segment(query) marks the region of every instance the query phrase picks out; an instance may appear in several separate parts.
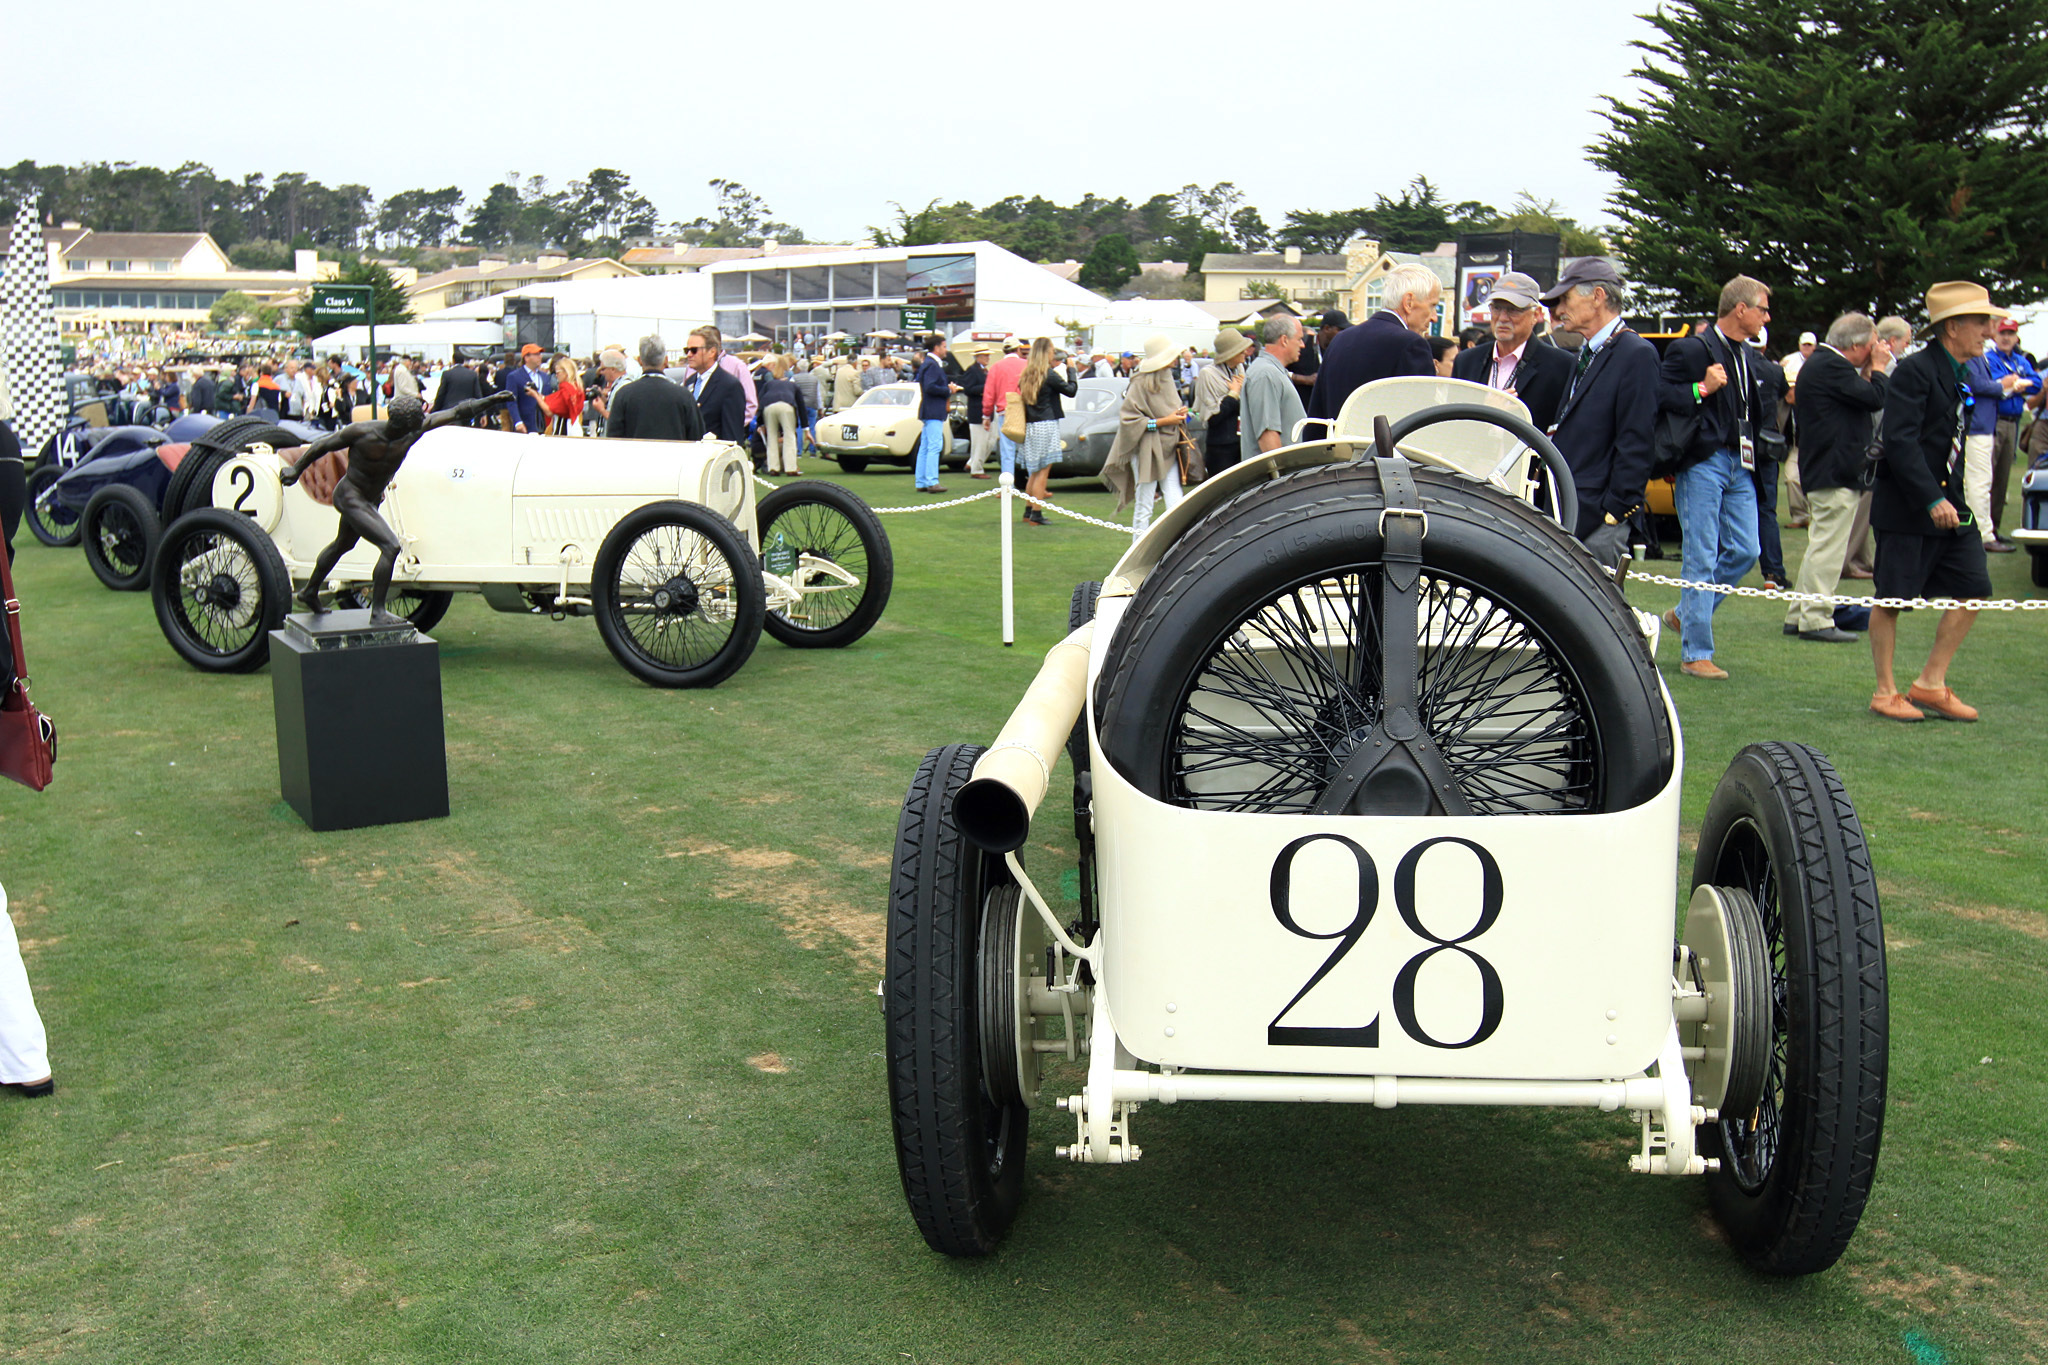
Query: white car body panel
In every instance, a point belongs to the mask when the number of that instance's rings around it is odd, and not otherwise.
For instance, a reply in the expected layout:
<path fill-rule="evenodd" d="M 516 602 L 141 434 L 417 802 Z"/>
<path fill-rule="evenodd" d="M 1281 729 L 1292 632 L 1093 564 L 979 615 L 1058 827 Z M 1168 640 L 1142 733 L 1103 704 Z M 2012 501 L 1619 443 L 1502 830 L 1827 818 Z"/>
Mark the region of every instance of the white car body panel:
<path fill-rule="evenodd" d="M 571 587 L 588 586 L 592 563 L 611 528 L 632 509 L 656 501 L 679 500 L 703 505 L 729 519 L 758 552 L 750 462 L 744 448 L 724 441 L 670 442 L 541 437 L 450 426 L 427 433 L 415 442 L 379 509 L 405 546 L 394 581 L 418 586 L 461 589 L 494 582 L 560 588 L 565 576 Z M 260 450 L 241 454 L 216 473 L 213 504 L 247 513 L 274 539 L 296 584 L 305 582 L 319 553 L 338 533 L 339 514 L 311 497 L 302 484 L 286 489 L 278 484 L 281 456 Z M 378 557 L 375 548 L 362 543 L 343 556 L 331 576 L 334 581 L 367 581 Z"/>

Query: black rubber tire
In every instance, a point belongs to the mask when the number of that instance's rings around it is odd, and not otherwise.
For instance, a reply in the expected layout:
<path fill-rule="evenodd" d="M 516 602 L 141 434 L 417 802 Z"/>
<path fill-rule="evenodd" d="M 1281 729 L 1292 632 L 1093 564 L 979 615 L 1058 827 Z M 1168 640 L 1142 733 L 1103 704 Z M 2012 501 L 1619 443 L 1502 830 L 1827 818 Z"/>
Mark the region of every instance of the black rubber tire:
<path fill-rule="evenodd" d="M 1706 1177 L 1713 1209 L 1736 1249 L 1757 1269 L 1776 1275 L 1810 1274 L 1832 1267 L 1847 1246 L 1871 1192 L 1881 1143 L 1888 1074 L 1888 989 L 1879 895 L 1860 822 L 1827 758 L 1805 745 L 1773 742 L 1749 745 L 1733 760 L 1711 799 L 1699 835 L 1693 882 L 1748 890 L 1761 914 L 1773 980 L 1773 1060 L 1762 1107 L 1748 1117 L 1729 1115 L 1702 1131 L 1702 1155 L 1721 1158 L 1721 1170 Z"/>
<path fill-rule="evenodd" d="M 1674 744 L 1659 682 L 1637 621 L 1610 577 L 1546 515 L 1481 483 L 1438 468 L 1416 466 L 1411 472 L 1429 524 L 1422 545 L 1424 580 L 1485 595 L 1492 618 L 1520 633 L 1545 672 L 1520 690 L 1480 686 L 1463 666 L 1473 651 L 1436 650 L 1445 659 L 1442 699 L 1433 700 L 1427 668 L 1421 681 L 1424 717 L 1467 801 L 1479 813 L 1628 810 L 1655 795 L 1671 776 Z M 1175 731 L 1212 655 L 1238 645 L 1238 629 L 1268 603 L 1339 573 L 1360 573 L 1373 621 L 1350 620 L 1376 660 L 1381 494 L 1376 467 L 1367 462 L 1302 469 L 1247 489 L 1211 511 L 1168 550 L 1122 616 L 1099 675 L 1095 697 L 1098 738 L 1105 754 L 1141 792 L 1177 804 L 1240 810 L 1307 811 L 1320 793 L 1310 775 L 1336 752 L 1323 733 L 1350 744 L 1379 706 L 1377 669 L 1364 681 L 1330 679 L 1319 712 L 1268 713 L 1277 731 L 1284 720 L 1295 732 L 1269 751 L 1296 765 L 1297 789 L 1237 803 L 1191 792 L 1174 771 Z M 1509 704 L 1540 682 L 1556 689 L 1569 731 L 1545 742 L 1556 780 L 1552 787 L 1524 793 L 1521 779 L 1492 778 L 1487 741 L 1469 716 L 1445 721 L 1432 706 Z M 1507 743 L 1526 754 L 1529 744 L 1511 734 Z"/>
<path fill-rule="evenodd" d="M 729 521 L 701 506 L 676 500 L 646 504 L 623 517 L 606 536 L 593 566 L 592 596 L 599 633 L 619 663 L 641 681 L 660 687 L 706 687 L 718 684 L 742 666 L 757 646 L 765 615 L 765 592 L 757 558 Z M 703 594 L 730 600 L 730 628 L 709 653 L 674 661 L 650 651 L 628 620 L 674 622 L 686 650 L 692 625 L 714 633 L 716 626 L 697 604 Z M 680 557 L 706 548 L 717 562 L 700 564 L 690 571 L 672 573 L 663 583 L 636 596 L 648 610 L 629 612 L 619 593 L 627 568 L 680 569 Z M 655 560 L 642 559 L 648 536 L 667 543 L 654 543 Z"/>
<path fill-rule="evenodd" d="M 90 570 L 105 586 L 114 591 L 136 591 L 148 587 L 149 571 L 163 530 L 156 509 L 141 491 L 128 485 L 110 484 L 96 491 L 89 500 L 80 521 L 81 541 Z"/>
<path fill-rule="evenodd" d="M 858 494 L 826 480 L 802 480 L 777 487 L 757 504 L 756 520 L 764 570 L 771 564 L 771 536 L 779 527 L 797 542 L 797 550 L 823 556 L 855 573 L 863 583 L 849 608 L 837 593 L 824 594 L 817 600 L 842 614 L 828 624 L 813 627 L 793 620 L 778 611 L 768 612 L 764 625 L 769 636 L 793 648 L 844 648 L 865 636 L 884 612 L 893 588 L 893 552 L 880 519 Z"/>
<path fill-rule="evenodd" d="M 862 472 L 868 467 L 869 461 L 866 457 L 842 455 L 833 456 L 843 472 L 849 474 L 857 474 Z"/>
<path fill-rule="evenodd" d="M 42 504 L 42 495 L 54 484 L 64 471 L 53 464 L 44 463 L 29 474 L 26 481 L 26 511 L 24 519 L 32 535 L 44 545 L 60 548 L 78 544 L 81 536 L 81 518 L 51 500 L 45 508 Z"/>
<path fill-rule="evenodd" d="M 245 515 L 221 509 L 203 508 L 178 518 L 165 530 L 150 575 L 151 596 L 159 624 L 171 646 L 194 667 L 208 673 L 252 672 L 267 662 L 271 631 L 281 628 L 290 606 L 291 577 L 273 540 Z M 185 582 L 188 563 L 211 553 L 221 560 L 191 586 Z M 202 587 L 210 598 L 187 597 L 187 586 Z M 223 587 L 230 595 L 224 602 L 210 597 Z"/>
<path fill-rule="evenodd" d="M 930 751 L 921 762 L 902 808 L 894 851 L 884 992 L 887 1066 L 895 1144 L 905 1196 L 918 1229 L 933 1249 L 952 1256 L 983 1256 L 995 1251 L 1022 1201 L 1029 1112 L 1020 1102 L 996 1103 L 983 1072 L 978 994 L 980 971 L 979 935 L 987 892 L 1010 879 L 1003 861 L 970 845 L 952 819 L 953 801 L 984 749 L 975 745 L 952 745 Z"/>
<path fill-rule="evenodd" d="M 219 468 L 239 453 L 260 442 L 279 450 L 304 445 L 304 438 L 263 418 L 245 415 L 227 420 L 196 437 L 166 487 L 162 515 L 167 522 L 204 507 L 212 506 L 212 485 Z"/>
<path fill-rule="evenodd" d="M 405 619 L 419 631 L 430 631 L 446 614 L 452 604 L 454 592 L 444 590 L 417 590 L 394 582 L 387 595 L 387 610 Z M 363 609 L 369 607 L 370 591 L 368 585 L 355 585 L 338 590 L 335 595 L 335 607 L 345 609 Z"/>
<path fill-rule="evenodd" d="M 2029 552 L 2031 581 L 2034 587 L 2048 587 L 2048 551 L 2030 548 Z"/>
<path fill-rule="evenodd" d="M 1070 598 L 1068 628 L 1070 633 L 1094 619 L 1101 586 L 1099 579 L 1077 584 Z M 1086 733 L 1086 709 L 1077 720 L 1067 742 L 1067 750 L 1071 765 L 1076 777 L 1090 768 L 1090 757 Z"/>

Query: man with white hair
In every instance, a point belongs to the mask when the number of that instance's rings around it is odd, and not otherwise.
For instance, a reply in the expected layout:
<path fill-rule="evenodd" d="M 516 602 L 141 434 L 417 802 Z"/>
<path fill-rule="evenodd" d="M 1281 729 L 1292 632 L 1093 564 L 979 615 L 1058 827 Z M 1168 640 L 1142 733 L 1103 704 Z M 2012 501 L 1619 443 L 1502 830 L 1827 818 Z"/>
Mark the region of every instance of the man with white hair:
<path fill-rule="evenodd" d="M 1336 419 L 1350 393 L 1367 383 L 1387 377 L 1435 375 L 1434 355 L 1427 339 L 1442 296 L 1442 284 L 1434 272 L 1421 265 L 1407 264 L 1394 267 L 1383 279 L 1383 309 L 1364 322 L 1336 334 L 1326 352 L 1306 409 L 1309 418 Z"/>
<path fill-rule="evenodd" d="M 1305 415 L 1301 401 L 1286 367 L 1299 357 L 1305 338 L 1299 318 L 1278 311 L 1261 322 L 1258 330 L 1263 349 L 1247 368 L 1240 394 L 1239 440 L 1242 460 L 1254 459 L 1293 440 L 1295 428 Z"/>

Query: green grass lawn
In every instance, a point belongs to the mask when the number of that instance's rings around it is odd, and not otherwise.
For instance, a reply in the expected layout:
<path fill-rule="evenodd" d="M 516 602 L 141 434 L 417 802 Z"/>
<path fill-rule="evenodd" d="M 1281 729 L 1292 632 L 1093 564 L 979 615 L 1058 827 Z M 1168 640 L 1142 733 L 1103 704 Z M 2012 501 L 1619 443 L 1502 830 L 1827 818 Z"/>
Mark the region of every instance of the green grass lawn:
<path fill-rule="evenodd" d="M 1000 646 L 994 508 L 888 518 L 899 578 L 877 631 L 846 652 L 794 652 L 767 640 L 739 675 L 711 692 L 660 692 L 635 683 L 605 652 L 591 623 L 500 616 L 462 597 L 441 627 L 452 817 L 419 824 L 315 835 L 279 800 L 269 676 L 203 677 L 166 646 L 145 597 L 102 590 L 76 552 L 22 542 L 17 565 L 37 700 L 62 727 L 57 781 L 45 795 L 0 791 L 0 867 L 52 1039 L 54 1100 L 0 1099 L 0 1353 L 27 1360 L 569 1360 L 986 1362 L 1785 1361 L 2001 1362 L 2048 1359 L 2043 990 L 2048 951 L 2039 761 L 2048 748 L 2041 615 L 1987 614 L 1951 675 L 1983 723 L 1905 727 L 1871 718 L 1868 651 L 1783 638 L 1780 607 L 1734 600 L 1717 619 L 1724 684 L 1676 677 L 1674 642 L 1660 650 L 1685 724 L 1687 837 L 1725 763 L 1750 740 L 1802 739 L 1833 757 L 1866 823 L 1883 892 L 1893 988 L 1891 1102 L 1875 1197 L 1842 1265 L 1802 1282 L 1760 1280 L 1720 1243 L 1698 1182 L 1628 1175 L 1626 1118 L 1576 1112 L 1186 1104 L 1141 1113 L 1142 1164 L 1103 1170 L 1054 1162 L 1072 1121 L 1040 1111 L 1024 1212 L 1001 1254 L 969 1265 L 929 1253 L 903 1208 L 887 1118 L 876 985 L 893 825 L 913 768 L 928 746 L 992 737 L 1064 621 L 1070 587 L 1113 563 L 1122 538 L 1068 522 L 1019 531 L 1018 647 Z M 1033 835 L 1033 867 L 1057 868 L 1072 827 L 1059 781 Z M 879 505 L 913 500 L 906 472 L 844 479 Z M 1993 559 L 2000 595 L 2029 596 L 2024 555 Z M 1061 499 L 1106 516 L 1110 498 L 1078 484 Z M 1901 651 L 1924 652 L 1932 622 L 1911 619 Z M 1659 611 L 1675 596 L 1638 584 L 1630 596 Z"/>

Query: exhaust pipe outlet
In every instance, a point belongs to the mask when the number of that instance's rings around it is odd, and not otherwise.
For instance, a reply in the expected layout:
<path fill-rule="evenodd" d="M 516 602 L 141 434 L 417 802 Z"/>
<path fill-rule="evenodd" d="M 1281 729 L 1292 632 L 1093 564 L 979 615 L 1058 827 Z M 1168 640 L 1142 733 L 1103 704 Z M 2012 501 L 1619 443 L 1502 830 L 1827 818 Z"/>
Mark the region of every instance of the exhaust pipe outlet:
<path fill-rule="evenodd" d="M 989 750 L 978 760 L 972 778 L 955 797 L 953 816 L 963 835 L 976 846 L 992 853 L 1011 853 L 1022 847 L 1028 835 L 1030 820 L 1050 785 L 1051 771 L 1085 705 L 1086 679 L 1094 622 L 1086 623 L 1048 651 L 1045 662 Z"/>

